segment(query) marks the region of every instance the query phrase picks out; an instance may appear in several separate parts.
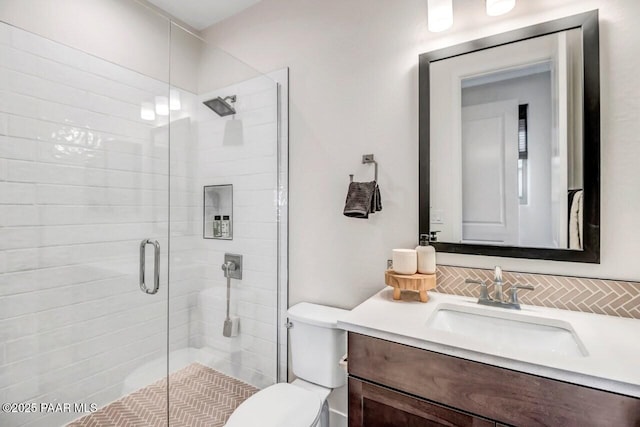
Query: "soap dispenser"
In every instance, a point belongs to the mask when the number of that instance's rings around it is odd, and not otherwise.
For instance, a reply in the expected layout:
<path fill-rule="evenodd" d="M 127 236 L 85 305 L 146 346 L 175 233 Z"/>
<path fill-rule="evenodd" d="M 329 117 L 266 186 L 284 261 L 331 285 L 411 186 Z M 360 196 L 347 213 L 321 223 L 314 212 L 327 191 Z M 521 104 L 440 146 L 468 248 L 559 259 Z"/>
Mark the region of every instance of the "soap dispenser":
<path fill-rule="evenodd" d="M 425 274 L 436 274 L 436 257 L 435 248 L 429 245 L 429 236 L 425 234 L 421 234 L 420 237 L 419 244 L 416 248 L 417 256 L 417 265 L 418 273 Z"/>

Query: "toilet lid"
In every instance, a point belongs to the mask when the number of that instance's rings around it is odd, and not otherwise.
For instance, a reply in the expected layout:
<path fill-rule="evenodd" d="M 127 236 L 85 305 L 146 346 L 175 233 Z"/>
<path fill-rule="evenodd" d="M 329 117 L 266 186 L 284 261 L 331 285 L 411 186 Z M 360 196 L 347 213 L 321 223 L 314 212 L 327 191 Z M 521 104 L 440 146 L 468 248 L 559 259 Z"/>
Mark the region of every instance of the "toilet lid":
<path fill-rule="evenodd" d="M 322 407 L 322 402 L 319 396 L 315 393 L 287 383 L 279 383 L 261 390 L 242 403 L 233 413 L 224 427 L 252 427 L 256 426 L 267 427 L 306 427 L 313 426 L 318 420 Z"/>

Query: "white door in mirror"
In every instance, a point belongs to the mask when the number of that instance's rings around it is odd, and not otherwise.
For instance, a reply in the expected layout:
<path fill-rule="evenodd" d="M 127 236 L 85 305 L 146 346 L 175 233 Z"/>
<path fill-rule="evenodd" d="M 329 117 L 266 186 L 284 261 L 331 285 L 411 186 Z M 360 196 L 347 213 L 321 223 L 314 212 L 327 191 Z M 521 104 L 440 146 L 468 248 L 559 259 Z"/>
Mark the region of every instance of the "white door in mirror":
<path fill-rule="evenodd" d="M 508 100 L 464 107 L 462 111 L 462 169 L 463 190 L 462 213 L 462 243 L 485 243 L 518 246 L 519 221 L 517 184 L 518 140 L 518 100 Z"/>

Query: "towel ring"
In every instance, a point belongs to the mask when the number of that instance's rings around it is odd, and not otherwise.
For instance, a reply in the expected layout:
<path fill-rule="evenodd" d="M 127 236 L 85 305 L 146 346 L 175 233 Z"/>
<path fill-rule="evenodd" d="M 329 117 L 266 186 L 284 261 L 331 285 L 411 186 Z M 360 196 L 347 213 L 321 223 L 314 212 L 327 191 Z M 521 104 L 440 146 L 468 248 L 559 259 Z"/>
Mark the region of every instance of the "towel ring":
<path fill-rule="evenodd" d="M 374 154 L 366 154 L 362 156 L 362 164 L 368 164 L 373 163 L 375 167 L 374 174 L 374 179 L 377 184 L 378 180 L 378 163 L 374 158 Z M 354 175 L 350 173 L 350 182 L 353 182 L 353 179 Z"/>

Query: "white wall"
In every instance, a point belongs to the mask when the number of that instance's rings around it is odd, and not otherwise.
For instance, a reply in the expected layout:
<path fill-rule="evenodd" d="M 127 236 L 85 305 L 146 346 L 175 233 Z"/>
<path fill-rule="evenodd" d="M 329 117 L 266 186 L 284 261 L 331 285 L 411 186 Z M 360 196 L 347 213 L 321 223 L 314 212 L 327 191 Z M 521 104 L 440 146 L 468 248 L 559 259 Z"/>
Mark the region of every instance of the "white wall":
<path fill-rule="evenodd" d="M 92 54 L 166 82 L 169 75 L 169 21 L 134 1 L 129 0 L 0 0 L 0 20 L 30 31 L 61 43 Z"/>
<path fill-rule="evenodd" d="M 290 65 L 290 263 L 290 304 L 306 300 L 351 308 L 379 289 L 382 276 L 391 248 L 405 246 L 411 243 L 416 230 L 417 202 L 417 147 L 411 144 L 416 134 L 415 122 L 405 126 L 405 118 L 412 116 L 417 104 L 412 83 L 417 77 L 412 52 L 399 49 L 398 40 L 388 36 L 406 29 L 393 27 L 398 22 L 412 22 L 412 10 L 401 7 L 382 8 L 359 2 L 334 2 L 330 4 L 307 1 L 289 2 L 267 0 L 230 19 L 209 34 L 211 42 L 265 71 Z M 350 174 L 355 174 L 355 180 L 371 180 L 374 167 L 361 164 L 361 155 L 374 153 L 378 161 L 383 211 L 363 220 L 344 217 L 342 213 Z"/>
<path fill-rule="evenodd" d="M 172 84 L 196 92 L 196 80 L 194 74 L 197 64 L 201 43 L 186 31 L 175 25 L 171 25 L 169 19 L 157 11 L 144 0 L 0 0 L 0 21 L 10 24 L 146 75 L 161 81 L 169 81 L 170 75 Z"/>
<path fill-rule="evenodd" d="M 640 279 L 640 266 L 632 257 L 640 243 L 640 229 L 636 226 L 640 195 L 635 188 L 640 180 L 640 169 L 634 165 L 640 153 L 637 142 L 640 86 L 635 77 L 640 60 L 635 54 L 640 41 L 636 20 L 640 13 L 640 3 L 635 0 L 541 0 L 534 2 L 519 1 L 513 11 L 504 17 L 486 17 L 481 0 L 455 0 L 453 29 L 434 35 L 427 31 L 426 1 L 418 0 L 372 2 L 364 0 L 317 2 L 310 0 L 265 0 L 204 32 L 207 40 L 263 71 L 289 66 L 291 71 L 290 264 L 291 303 L 305 300 L 351 308 L 383 286 L 382 273 L 392 248 L 415 246 L 417 235 L 417 57 L 421 53 L 489 35 L 593 9 L 600 8 L 602 143 L 602 264 L 596 265 L 447 254 L 437 256 L 440 263 L 485 267 L 501 264 L 505 269 L 635 280 Z M 363 153 L 375 153 L 380 165 L 380 180 L 384 209 L 367 221 L 346 218 L 341 214 L 349 173 L 355 173 L 357 179 L 368 179 L 372 170 L 359 164 Z"/>

